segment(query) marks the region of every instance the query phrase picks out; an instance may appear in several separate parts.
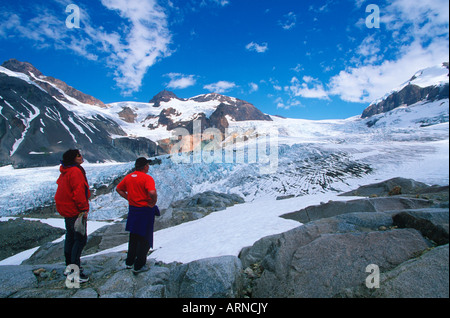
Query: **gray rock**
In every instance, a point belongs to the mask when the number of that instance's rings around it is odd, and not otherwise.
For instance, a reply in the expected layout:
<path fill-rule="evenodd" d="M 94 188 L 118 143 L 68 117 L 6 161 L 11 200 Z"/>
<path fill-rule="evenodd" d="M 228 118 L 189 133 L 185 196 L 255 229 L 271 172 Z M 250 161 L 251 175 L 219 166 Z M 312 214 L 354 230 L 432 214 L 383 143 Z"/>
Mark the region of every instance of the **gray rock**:
<path fill-rule="evenodd" d="M 125 231 L 126 222 L 120 222 L 105 226 L 88 235 L 87 243 L 82 253 L 82 256 L 98 253 L 99 252 L 122 244 L 128 242 L 129 236 L 129 232 Z M 24 265 L 41 264 L 49 264 L 63 262 L 64 260 L 64 241 L 54 243 L 48 243 L 44 244 L 28 259 L 23 262 Z"/>
<path fill-rule="evenodd" d="M 307 244 L 302 244 L 295 246 L 291 243 L 280 239 L 278 248 L 268 255 L 262 264 L 265 270 L 261 277 L 256 282 L 254 290 L 254 297 L 333 297 L 345 288 L 354 287 L 364 281 L 367 276 L 365 272 L 366 267 L 371 264 L 376 264 L 383 270 L 388 270 L 410 259 L 415 257 L 429 247 L 427 243 L 416 230 L 408 229 L 380 232 L 365 232 L 321 235 Z M 301 231 L 297 231 L 297 235 L 302 235 Z"/>
<path fill-rule="evenodd" d="M 102 282 L 106 279 L 109 279 L 113 274 L 122 270 L 125 268 L 126 253 L 108 253 L 91 257 L 83 258 L 81 260 L 81 265 L 89 276 L 92 281 L 98 281 Z"/>
<path fill-rule="evenodd" d="M 152 285 L 145 288 L 141 288 L 141 289 L 136 291 L 135 296 L 135 298 L 165 298 L 165 289 L 166 289 L 165 285 Z"/>
<path fill-rule="evenodd" d="M 100 298 L 132 298 L 134 295 L 134 286 L 136 282 L 135 280 L 136 278 L 134 274 L 129 270 L 123 270 L 116 273 L 110 278 L 101 286 L 99 287 L 98 292 Z"/>
<path fill-rule="evenodd" d="M 212 191 L 206 191 L 208 192 L 199 193 L 191 197 L 173 202 L 168 208 L 161 211 L 161 216 L 155 224 L 155 230 L 157 230 L 173 226 L 183 223 L 199 219 L 211 213 L 225 209 L 236 204 L 244 203 L 244 199 L 239 196 L 240 195 L 232 194 L 219 193 Z"/>
<path fill-rule="evenodd" d="M 341 194 L 341 196 L 380 196 L 388 196 L 393 191 L 395 187 L 400 187 L 401 191 L 401 194 L 415 194 L 430 187 L 426 184 L 410 179 L 403 178 L 397 177 L 399 178 L 394 178 L 378 183 L 362 186 L 355 190 Z"/>
<path fill-rule="evenodd" d="M 204 259 L 181 265 L 172 270 L 170 275 L 167 293 L 167 297 L 172 298 L 230 298 L 239 297 L 242 284 L 242 265 L 240 260 L 234 256 L 219 257 Z"/>
<path fill-rule="evenodd" d="M 280 217 L 291 219 L 304 223 L 310 222 L 318 219 L 331 217 L 342 214 L 354 212 L 380 212 L 401 210 L 410 209 L 418 209 L 432 206 L 434 203 L 428 200 L 422 199 L 399 197 L 384 197 L 380 198 L 369 198 L 359 199 L 341 202 L 341 201 L 334 202 L 332 201 L 324 204 L 313 206 L 294 212 L 285 214 Z"/>
<path fill-rule="evenodd" d="M 27 289 L 21 290 L 15 294 L 9 297 L 12 298 L 69 298 L 73 295 L 74 291 L 75 290 L 59 288 L 57 289 L 41 288 L 37 288 L 35 289 Z"/>
<path fill-rule="evenodd" d="M 373 297 L 386 297 L 420 298 L 449 298 L 449 244 L 437 247 L 426 253 L 420 257 L 403 263 L 392 271 L 388 272 L 384 275 L 381 275 L 380 288 L 374 292 Z"/>
<path fill-rule="evenodd" d="M 26 265 L 45 264 L 59 263 L 64 261 L 64 240 L 59 242 L 55 243 L 50 242 L 42 245 L 27 259 L 22 262 L 22 265 Z"/>
<path fill-rule="evenodd" d="M 114 223 L 110 225 L 107 225 L 97 230 L 88 236 L 88 240 L 86 246 L 84 250 L 84 255 L 96 253 L 128 242 L 129 238 L 129 232 L 125 231 L 126 221 L 122 221 L 124 222 Z"/>
<path fill-rule="evenodd" d="M 380 271 L 380 279 L 378 288 L 374 288 L 370 289 L 362 284 L 358 287 L 345 289 L 335 297 L 368 298 L 368 297 L 385 298 L 449 298 L 449 244 L 440 246 L 427 251 L 419 257 L 405 262 L 391 270 L 386 272 Z"/>
<path fill-rule="evenodd" d="M 53 227 L 47 224 L 37 221 L 24 220 L 19 218 L 20 219 L 11 219 L 6 222 L 0 222 L 0 260 L 4 259 L 26 250 L 45 244 L 61 237 L 66 231 L 62 229 Z"/>
<path fill-rule="evenodd" d="M 253 264 L 259 263 L 263 258 L 267 255 L 268 251 L 272 244 L 278 240 L 282 234 L 277 234 L 275 235 L 267 236 L 255 242 L 253 246 L 249 247 L 245 247 L 240 251 L 239 257 L 241 260 L 243 268 L 246 268 Z"/>
<path fill-rule="evenodd" d="M 434 241 L 439 245 L 448 244 L 449 242 L 449 209 L 421 209 L 419 210 L 408 210 L 394 215 L 393 219 L 395 225 L 401 228 L 413 228 L 419 230 L 422 234 L 424 236 Z"/>
<path fill-rule="evenodd" d="M 166 285 L 168 282 L 170 273 L 170 269 L 165 267 L 152 266 L 149 271 L 138 275 L 139 276 L 137 280 L 135 289 L 135 293 L 134 297 L 139 298 L 164 298 L 166 291 Z"/>
<path fill-rule="evenodd" d="M 0 298 L 4 298 L 9 297 L 17 292 L 22 289 L 29 288 L 38 288 L 38 282 L 36 277 L 33 273 L 33 266 L 0 266 Z"/>
<path fill-rule="evenodd" d="M 241 256 L 243 264 L 258 263 L 264 270 L 263 274 L 252 281 L 252 297 L 433 297 L 448 297 L 448 244 L 446 255 L 443 251 L 433 257 L 429 265 L 425 261 L 434 254 L 427 253 L 431 243 L 422 236 L 438 235 L 440 229 L 448 228 L 449 210 L 428 208 L 424 209 L 366 213 L 368 212 L 344 213 L 333 217 L 317 220 L 276 236 L 263 238 L 250 247 L 243 250 Z M 386 285 L 386 289 L 374 291 L 365 287 L 365 279 L 369 274 L 364 269 L 370 264 L 377 264 L 381 272 L 381 285 Z M 418 287 L 410 291 L 413 278 L 400 284 L 396 277 L 403 273 L 401 269 L 407 270 L 410 274 L 418 277 Z M 408 221 L 401 225 L 406 229 L 395 229 L 400 226 L 399 215 Z M 423 259 L 419 256 L 425 252 Z"/>
<path fill-rule="evenodd" d="M 92 288 L 88 288 L 84 289 L 80 289 L 70 298 L 98 298 L 98 293 Z"/>

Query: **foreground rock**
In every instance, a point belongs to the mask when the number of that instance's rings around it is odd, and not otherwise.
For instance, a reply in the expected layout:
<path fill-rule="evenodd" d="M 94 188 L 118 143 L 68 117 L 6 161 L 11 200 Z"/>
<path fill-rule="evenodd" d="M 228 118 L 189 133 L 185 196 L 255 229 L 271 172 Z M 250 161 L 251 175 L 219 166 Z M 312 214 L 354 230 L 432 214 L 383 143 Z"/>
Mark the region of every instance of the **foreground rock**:
<path fill-rule="evenodd" d="M 252 247 L 242 251 L 241 256 L 244 266 L 257 263 L 264 271 L 252 281 L 252 297 L 378 297 L 420 297 L 424 295 L 431 297 L 448 297 L 448 279 L 449 271 L 448 260 L 448 244 L 443 246 L 447 253 L 437 258 L 437 267 L 424 269 L 420 277 L 424 282 L 418 282 L 413 290 L 396 285 L 396 293 L 385 292 L 381 294 L 373 293 L 365 286 L 365 281 L 369 274 L 365 272 L 368 265 L 376 264 L 383 275 L 390 272 L 401 272 L 407 262 L 414 262 L 417 257 L 428 255 L 434 244 L 422 236 L 418 229 L 399 229 L 395 227 L 392 217 L 395 214 L 382 212 L 364 213 L 346 214 L 313 222 L 279 235 L 263 239 Z M 422 290 L 423 286 L 430 286 L 424 294 Z M 380 290 L 384 290 L 383 280 L 380 281 Z M 412 280 L 417 279 L 418 275 L 409 277 Z"/>
<path fill-rule="evenodd" d="M 63 274 L 66 265 L 61 263 L 49 265 L 0 266 L 0 284 L 2 288 L 0 292 L 0 298 L 140 298 L 163 298 L 184 297 L 197 298 L 238 297 L 242 287 L 242 266 L 240 260 L 234 256 L 227 256 L 200 260 L 185 264 L 168 264 L 158 263 L 151 259 L 149 260 L 150 270 L 136 275 L 130 270 L 125 268 L 126 253 L 110 253 L 82 260 L 83 271 L 90 276 L 90 281 L 80 286 L 81 288 L 69 288 L 66 284 L 66 278 Z"/>
<path fill-rule="evenodd" d="M 218 193 L 213 191 L 206 191 L 208 192 L 199 193 L 191 197 L 173 202 L 168 208 L 161 211 L 161 216 L 155 226 L 155 230 L 161 229 L 202 218 L 210 213 L 226 209 L 227 207 L 246 202 L 239 195 L 233 194 Z"/>
<path fill-rule="evenodd" d="M 177 266 L 171 273 L 168 288 L 167 297 L 186 298 L 234 298 L 239 297 L 242 289 L 243 280 L 242 275 L 242 266 L 241 262 L 237 257 L 231 256 L 220 257 L 204 259 L 192 262 L 188 264 Z"/>
<path fill-rule="evenodd" d="M 374 197 L 341 202 L 330 202 L 300 210 L 283 216 L 287 218 L 297 220 L 306 224 L 287 232 L 263 238 L 250 247 L 242 249 L 240 256 L 244 267 L 248 274 L 247 289 L 252 297 L 438 297 L 449 297 L 449 228 L 448 187 L 427 187 L 409 180 L 400 180 L 403 184 L 400 188 L 389 179 L 387 182 L 364 187 L 369 190 L 366 195 L 381 187 L 385 191 L 390 191 L 388 184 L 394 188 L 408 192 L 408 196 Z M 371 273 L 368 266 L 375 264 L 381 274 L 377 283 L 380 288 L 369 288 L 366 281 Z M 433 193 L 433 199 L 420 199 L 422 193 Z M 404 184 L 416 185 L 406 191 Z"/>
<path fill-rule="evenodd" d="M 305 223 L 342 214 L 345 214 L 353 212 L 374 212 L 397 211 L 408 209 L 419 209 L 433 206 L 435 204 L 433 201 L 422 199 L 399 197 L 384 197 L 382 198 L 368 198 L 346 201 L 330 202 L 315 206 L 311 206 L 298 211 L 282 215 L 281 217 L 288 219 L 292 219 L 300 222 Z"/>
<path fill-rule="evenodd" d="M 18 218 L 20 219 L 11 219 L 6 222 L 0 222 L 0 260 L 4 259 L 26 250 L 39 246 L 57 239 L 64 235 L 65 230 L 53 227 L 42 222 L 25 220 Z"/>
<path fill-rule="evenodd" d="M 292 219 L 303 220 L 305 224 L 286 232 L 266 237 L 243 249 L 238 257 L 226 256 L 199 260 L 186 264 L 173 263 L 165 264 L 149 259 L 150 270 L 136 276 L 124 267 L 126 253 L 113 253 L 83 258 L 82 266 L 91 279 L 79 289 L 66 288 L 64 272 L 65 266 L 61 262 L 38 264 L 46 258 L 35 259 L 34 265 L 0 266 L 0 297 L 25 298 L 33 297 L 112 298 L 154 298 L 285 297 L 325 298 L 336 297 L 444 297 L 449 298 L 449 216 L 448 203 L 442 199 L 448 196 L 448 188 L 434 189 L 434 198 L 418 198 L 414 191 L 407 197 L 363 198 L 344 202 L 329 202 L 289 214 Z M 121 223 L 93 235 L 89 249 L 96 251 L 123 241 L 126 236 Z M 379 271 L 378 279 L 373 277 L 371 270 L 375 266 Z M 45 257 L 45 249 L 41 249 L 42 256 Z M 372 281 L 377 288 L 370 288 Z M 57 253 L 49 249 L 47 254 Z"/>

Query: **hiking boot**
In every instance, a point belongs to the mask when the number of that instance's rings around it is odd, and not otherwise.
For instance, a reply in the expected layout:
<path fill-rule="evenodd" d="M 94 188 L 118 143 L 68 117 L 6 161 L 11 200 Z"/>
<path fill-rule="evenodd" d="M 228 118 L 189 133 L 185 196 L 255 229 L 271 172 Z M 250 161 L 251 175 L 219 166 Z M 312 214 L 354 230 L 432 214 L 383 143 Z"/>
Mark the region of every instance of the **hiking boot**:
<path fill-rule="evenodd" d="M 89 281 L 89 277 L 87 275 L 82 272 L 80 272 L 79 279 L 78 279 L 80 284 L 83 283 L 85 283 Z"/>
<path fill-rule="evenodd" d="M 133 274 L 137 275 L 137 274 L 148 271 L 151 268 L 147 265 L 145 265 L 139 269 L 132 269 Z"/>

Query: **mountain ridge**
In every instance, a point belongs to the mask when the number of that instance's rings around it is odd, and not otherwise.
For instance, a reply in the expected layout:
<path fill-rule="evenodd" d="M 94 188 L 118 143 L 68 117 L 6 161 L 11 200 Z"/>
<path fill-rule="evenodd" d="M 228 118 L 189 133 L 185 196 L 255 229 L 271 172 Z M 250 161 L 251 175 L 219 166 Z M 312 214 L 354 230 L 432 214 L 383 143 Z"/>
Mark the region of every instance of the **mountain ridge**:
<path fill-rule="evenodd" d="M 64 151 L 71 148 L 81 149 L 86 160 L 90 162 L 98 162 L 126 160 L 132 160 L 139 155 L 151 156 L 157 152 L 157 145 L 150 140 L 129 138 L 120 126 L 112 119 L 97 111 L 103 108 L 98 103 L 94 106 L 80 101 L 77 97 L 87 102 L 96 100 L 80 92 L 75 96 L 70 96 L 56 85 L 60 81 L 49 82 L 47 77 L 28 63 L 18 63 L 10 59 L 10 63 L 3 64 L 17 70 L 20 68 L 21 72 L 17 72 L 0 66 L 0 165 L 12 165 L 17 168 L 58 165 Z M 83 114 L 86 109 L 93 110 L 89 113 Z M 67 90 L 68 93 L 79 92 L 75 90 Z"/>
<path fill-rule="evenodd" d="M 181 98 L 171 91 L 164 90 L 155 95 L 148 103 L 132 102 L 121 102 L 105 104 L 93 97 L 78 91 L 60 80 L 44 75 L 30 63 L 11 59 L 0 65 L 0 148 L 2 152 L 0 156 L 0 165 L 12 165 L 21 167 L 57 164 L 64 150 L 71 148 L 78 148 L 82 150 L 88 162 L 125 161 L 132 161 L 138 156 L 151 156 L 170 153 L 171 148 L 177 141 L 172 134 L 176 128 L 186 129 L 189 134 L 194 134 L 194 121 L 200 122 L 200 133 L 209 128 L 216 128 L 225 136 L 228 128 L 236 128 L 248 138 L 264 134 L 267 129 L 273 128 L 290 135 L 283 125 L 294 120 L 280 118 L 263 113 L 251 103 L 237 98 L 214 93 L 209 93 L 188 98 Z M 400 107 L 442 99 L 448 100 L 448 62 L 437 67 L 419 71 L 401 87 L 392 91 L 380 100 L 374 102 L 365 109 L 362 115 L 354 120 L 362 120 L 367 127 L 379 127 L 383 125 L 395 125 L 395 122 L 379 116 Z M 448 111 L 435 109 L 432 118 L 421 111 L 420 123 L 424 126 L 448 121 Z M 397 116 L 406 116 L 404 112 L 397 112 Z M 304 121 L 299 119 L 297 125 L 303 125 Z"/>
<path fill-rule="evenodd" d="M 434 101 L 449 98 L 449 65 L 447 61 L 437 66 L 431 67 L 424 69 L 418 71 L 407 81 L 397 88 L 393 90 L 380 99 L 373 101 L 363 112 L 361 116 L 364 119 L 379 114 L 387 112 L 404 105 L 409 106 L 421 101 Z"/>
<path fill-rule="evenodd" d="M 209 128 L 219 128 L 223 133 L 229 124 L 228 120 L 244 121 L 249 120 L 260 120 L 271 121 L 270 116 L 264 114 L 253 105 L 242 100 L 218 94 L 199 95 L 188 99 L 179 98 L 172 92 L 164 90 L 153 97 L 149 103 L 140 103 L 120 102 L 106 105 L 94 97 L 81 92 L 58 79 L 45 75 L 30 63 L 11 59 L 0 65 L 0 147 L 2 151 L 0 158 L 0 165 L 12 164 L 16 167 L 24 167 L 57 164 L 64 151 L 70 148 L 80 148 L 89 162 L 116 161 L 120 162 L 133 160 L 138 156 L 152 156 L 169 152 L 171 145 L 169 138 L 173 129 L 186 128 L 193 134 L 193 120 L 201 120 L 201 130 Z M 151 133 L 154 129 L 162 132 L 161 139 Z M 158 140 L 163 140 L 163 149 L 157 145 Z M 138 108 L 142 108 L 139 117 Z"/>
<path fill-rule="evenodd" d="M 50 76 L 46 76 L 29 62 L 22 62 L 15 59 L 11 59 L 4 62 L 1 66 L 15 72 L 23 73 L 28 76 L 31 75 L 31 79 L 51 95 L 69 103 L 73 103 L 57 90 L 59 89 L 69 96 L 83 103 L 95 106 L 104 107 L 106 105 L 101 101 L 94 97 L 86 94 L 68 85 L 63 81 Z"/>

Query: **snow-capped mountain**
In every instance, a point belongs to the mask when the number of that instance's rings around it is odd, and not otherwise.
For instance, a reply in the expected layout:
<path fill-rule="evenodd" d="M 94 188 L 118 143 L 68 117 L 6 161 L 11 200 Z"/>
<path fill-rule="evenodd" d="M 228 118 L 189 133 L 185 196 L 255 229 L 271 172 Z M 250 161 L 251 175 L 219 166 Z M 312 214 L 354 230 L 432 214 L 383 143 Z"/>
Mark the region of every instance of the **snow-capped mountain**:
<path fill-rule="evenodd" d="M 171 92 L 163 91 L 152 98 L 149 103 L 122 102 L 106 105 L 94 97 L 85 94 L 52 77 L 45 76 L 31 64 L 13 59 L 4 63 L 0 68 L 0 127 L 4 128 L 0 136 L 0 144 L 2 151 L 0 158 L 0 165 L 12 164 L 18 167 L 50 165 L 59 162 L 62 152 L 70 148 L 78 148 L 82 150 L 87 161 L 92 162 L 118 161 L 122 162 L 132 160 L 138 156 L 150 156 L 170 151 L 172 130 L 181 127 L 193 133 L 193 121 L 200 121 L 202 131 L 213 126 L 223 132 L 229 126 L 229 122 L 251 120 L 272 121 L 271 117 L 264 114 L 248 102 L 219 94 L 206 94 L 187 99 L 181 99 Z"/>
<path fill-rule="evenodd" d="M 177 128 L 186 128 L 191 135 L 193 132 L 193 122 L 197 121 L 201 123 L 201 131 L 213 127 L 218 129 L 223 133 L 233 122 L 252 121 L 273 121 L 270 116 L 264 114 L 253 105 L 245 101 L 235 98 L 213 93 L 201 95 L 186 99 L 179 98 L 174 93 L 164 90 L 153 97 L 149 103 L 129 102 L 121 102 L 109 104 L 101 112 L 106 114 L 112 118 L 131 136 L 138 136 L 147 138 L 156 141 L 160 141 L 160 145 L 167 141 L 172 135 L 172 131 Z"/>
<path fill-rule="evenodd" d="M 409 106 L 421 101 L 433 101 L 447 99 L 449 98 L 449 66 L 448 61 L 439 65 L 421 70 L 412 76 L 412 78 L 404 83 L 399 87 L 393 90 L 380 99 L 373 101 L 363 112 L 361 117 L 366 118 L 378 114 L 387 112 L 401 106 Z"/>
<path fill-rule="evenodd" d="M 137 156 L 153 156 L 157 151 L 157 144 L 145 138 L 129 138 L 120 126 L 112 119 L 98 111 L 106 107 L 102 102 L 95 98 L 80 92 L 59 80 L 45 76 L 29 63 L 10 60 L 0 66 L 0 165 L 12 164 L 16 167 L 42 166 L 58 164 L 63 152 L 70 148 L 80 148 L 87 162 L 99 162 L 125 160 L 131 160 Z"/>
<path fill-rule="evenodd" d="M 70 86 L 58 79 L 48 76 L 43 75 L 40 71 L 31 64 L 27 62 L 21 62 L 15 59 L 11 59 L 2 63 L 2 67 L 14 72 L 24 74 L 32 81 L 56 99 L 72 104 L 74 104 L 73 99 L 82 103 L 101 107 L 105 107 L 102 101 L 99 100 L 92 96 L 85 94 Z"/>

